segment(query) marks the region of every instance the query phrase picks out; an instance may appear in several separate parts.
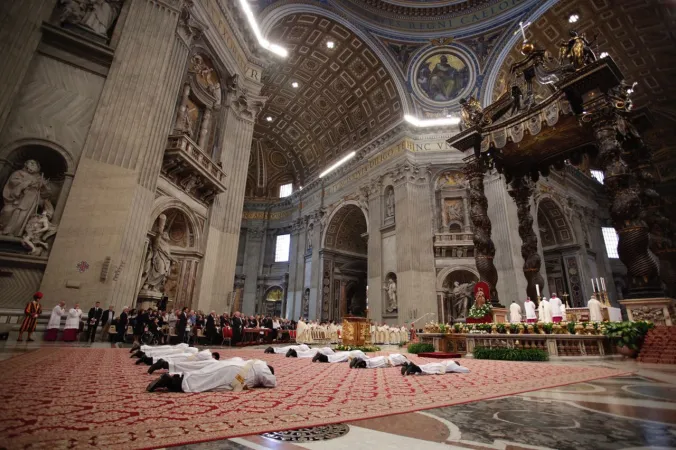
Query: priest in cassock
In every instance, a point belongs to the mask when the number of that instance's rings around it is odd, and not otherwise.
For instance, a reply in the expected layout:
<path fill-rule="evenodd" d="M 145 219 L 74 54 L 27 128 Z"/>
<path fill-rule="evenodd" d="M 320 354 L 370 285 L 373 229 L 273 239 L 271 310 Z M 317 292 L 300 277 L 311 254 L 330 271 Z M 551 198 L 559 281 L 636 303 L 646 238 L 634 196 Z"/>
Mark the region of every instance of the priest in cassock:
<path fill-rule="evenodd" d="M 60 301 L 53 309 L 51 314 L 46 333 L 44 339 L 46 341 L 56 341 L 60 327 L 62 318 L 67 316 L 68 313 L 65 308 L 65 301 Z"/>
<path fill-rule="evenodd" d="M 414 375 L 416 374 L 427 375 L 451 373 L 469 373 L 470 371 L 467 367 L 460 366 L 457 362 L 450 360 L 425 364 L 419 366 L 413 363 L 410 363 L 402 368 L 402 375 Z"/>
<path fill-rule="evenodd" d="M 22 337 L 24 332 L 28 333 L 27 341 L 34 341 L 31 337 L 36 327 L 37 320 L 42 311 L 40 301 L 43 296 L 41 292 L 36 292 L 33 297 L 33 300 L 26 305 L 24 312 L 24 318 L 19 331 L 19 335 L 17 341 L 19 342 L 23 341 Z"/>
<path fill-rule="evenodd" d="M 602 312 L 603 305 L 600 301 L 596 299 L 596 294 L 592 294 L 592 295 L 587 305 L 589 309 L 590 313 L 590 322 L 603 322 L 604 318 Z"/>
<path fill-rule="evenodd" d="M 152 392 L 164 388 L 171 392 L 198 392 L 228 390 L 236 392 L 257 387 L 275 388 L 276 384 L 276 379 L 274 375 L 274 369 L 263 360 L 252 360 L 246 361 L 234 358 L 213 363 L 199 370 L 173 375 L 165 374 L 148 385 L 147 391 Z"/>

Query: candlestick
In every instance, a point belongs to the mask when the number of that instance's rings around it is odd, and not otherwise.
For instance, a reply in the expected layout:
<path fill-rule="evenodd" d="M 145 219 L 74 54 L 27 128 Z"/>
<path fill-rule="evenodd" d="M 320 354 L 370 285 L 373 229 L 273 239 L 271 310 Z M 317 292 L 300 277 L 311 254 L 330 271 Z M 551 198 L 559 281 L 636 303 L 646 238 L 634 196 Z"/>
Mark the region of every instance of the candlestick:
<path fill-rule="evenodd" d="M 602 277 L 601 276 L 601 281 L 603 290 L 606 291 L 607 291 L 604 278 Z"/>
<path fill-rule="evenodd" d="M 600 283 L 598 278 L 596 278 L 596 282 L 597 288 L 599 292 L 603 292 L 602 291 L 600 287 Z"/>

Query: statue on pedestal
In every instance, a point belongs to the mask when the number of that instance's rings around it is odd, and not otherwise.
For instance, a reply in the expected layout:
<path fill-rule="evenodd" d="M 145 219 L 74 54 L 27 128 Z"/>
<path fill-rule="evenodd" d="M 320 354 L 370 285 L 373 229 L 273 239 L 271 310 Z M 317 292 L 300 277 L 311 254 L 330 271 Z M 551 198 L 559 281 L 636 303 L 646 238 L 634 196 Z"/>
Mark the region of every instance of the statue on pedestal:
<path fill-rule="evenodd" d="M 165 229 L 167 219 L 166 215 L 161 214 L 158 219 L 158 231 L 156 236 L 152 239 L 150 247 L 146 257 L 144 273 L 143 289 L 147 291 L 163 292 L 165 283 L 171 269 L 171 263 L 176 261 L 172 257 L 169 242 L 168 234 Z"/>
<path fill-rule="evenodd" d="M 455 280 L 453 289 L 450 296 L 451 298 L 451 304 L 454 310 L 454 314 L 457 319 L 466 318 L 469 304 L 469 300 L 473 287 L 472 283 L 465 283 L 461 284 Z"/>
<path fill-rule="evenodd" d="M 39 206 L 43 206 L 43 210 L 54 211 L 48 200 L 43 200 L 41 196 L 49 192 L 48 182 L 40 172 L 40 165 L 36 160 L 30 159 L 24 162 L 23 168 L 12 173 L 4 187 L 2 194 L 3 200 L 3 207 L 0 211 L 0 234 L 18 237 L 22 237 L 30 216 L 36 214 Z M 50 208 L 46 207 L 48 202 Z"/>
<path fill-rule="evenodd" d="M 393 190 L 389 189 L 386 194 L 386 217 L 389 218 L 394 218 L 395 214 L 395 203 L 394 194 Z"/>
<path fill-rule="evenodd" d="M 83 27 L 101 36 L 107 37 L 108 32 L 119 15 L 122 5 L 122 0 L 60 0 L 62 7 L 60 20 L 62 24 L 67 23 Z"/>
<path fill-rule="evenodd" d="M 389 276 L 384 286 L 388 299 L 386 310 L 387 313 L 392 313 L 397 312 L 398 308 L 397 297 L 397 287 L 396 280 L 393 276 Z"/>
<path fill-rule="evenodd" d="M 28 249 L 30 255 L 38 256 L 49 249 L 49 244 L 45 241 L 56 233 L 56 226 L 50 222 L 51 216 L 50 212 L 46 209 L 41 212 L 43 213 L 33 215 L 27 222 L 22 240 L 24 247 Z"/>

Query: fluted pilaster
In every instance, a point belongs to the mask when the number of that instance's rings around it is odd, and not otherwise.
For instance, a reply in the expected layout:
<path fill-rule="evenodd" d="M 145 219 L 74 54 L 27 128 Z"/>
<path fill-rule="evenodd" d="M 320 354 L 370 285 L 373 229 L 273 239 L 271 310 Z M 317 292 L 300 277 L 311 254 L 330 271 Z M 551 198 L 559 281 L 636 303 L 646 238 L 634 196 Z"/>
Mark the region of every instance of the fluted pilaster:
<path fill-rule="evenodd" d="M 368 206 L 369 214 L 368 221 L 369 225 L 368 248 L 368 283 L 369 289 L 367 294 L 368 298 L 369 317 L 374 320 L 381 321 L 383 309 L 382 299 L 383 291 L 381 288 L 383 284 L 382 263 L 382 234 L 380 230 L 382 224 L 384 196 L 382 196 L 382 184 L 380 179 L 373 179 L 369 187 Z"/>
<path fill-rule="evenodd" d="M 242 312 L 247 315 L 253 315 L 255 312 L 255 306 L 258 301 L 257 296 L 257 289 L 258 275 L 260 270 L 264 248 L 265 237 L 266 233 L 263 224 L 257 224 L 247 229 L 244 265 L 244 272 L 245 278 L 243 298 Z"/>

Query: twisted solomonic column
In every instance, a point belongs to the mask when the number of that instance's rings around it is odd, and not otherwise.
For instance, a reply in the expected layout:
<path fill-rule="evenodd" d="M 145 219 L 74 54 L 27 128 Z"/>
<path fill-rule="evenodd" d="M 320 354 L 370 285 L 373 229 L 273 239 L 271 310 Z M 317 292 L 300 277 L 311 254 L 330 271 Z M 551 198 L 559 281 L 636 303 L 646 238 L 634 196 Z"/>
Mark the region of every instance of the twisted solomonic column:
<path fill-rule="evenodd" d="M 536 286 L 544 287 L 544 280 L 540 273 L 541 263 L 541 259 L 538 250 L 538 239 L 533 227 L 533 219 L 530 210 L 530 201 L 533 195 L 534 189 L 534 183 L 528 178 L 520 177 L 514 179 L 511 183 L 510 195 L 514 200 L 517 206 L 518 224 L 518 232 L 522 240 L 521 253 L 524 260 L 523 272 L 527 282 L 527 295 L 532 299 L 536 299 L 536 305 L 539 301 Z"/>
<path fill-rule="evenodd" d="M 591 119 L 599 149 L 598 161 L 604 172 L 604 183 L 611 203 L 610 212 L 613 225 L 619 235 L 618 252 L 621 262 L 626 266 L 629 285 L 628 298 L 640 298 L 663 297 L 659 273 L 659 263 L 657 258 L 649 248 L 650 244 L 649 228 L 642 216 L 642 187 L 624 157 L 623 149 L 618 137 L 624 137 L 629 131 L 625 119 L 617 113 L 612 105 L 608 105 L 593 112 Z"/>
<path fill-rule="evenodd" d="M 475 257 L 475 263 L 480 276 L 480 280 L 486 282 L 490 287 L 491 301 L 494 305 L 499 303 L 498 295 L 496 287 L 498 279 L 498 274 L 494 264 L 495 247 L 491 237 L 492 228 L 488 213 L 488 205 L 484 190 L 484 173 L 486 169 L 484 163 L 473 156 L 465 158 L 466 165 L 463 170 L 469 186 L 470 216 L 473 226 L 473 238 Z"/>

